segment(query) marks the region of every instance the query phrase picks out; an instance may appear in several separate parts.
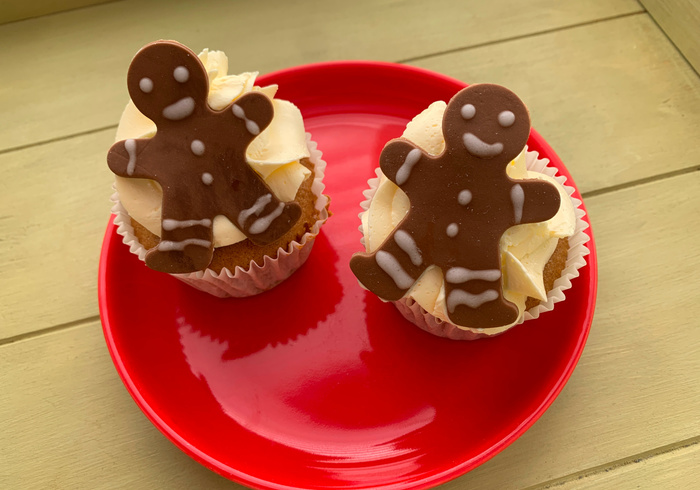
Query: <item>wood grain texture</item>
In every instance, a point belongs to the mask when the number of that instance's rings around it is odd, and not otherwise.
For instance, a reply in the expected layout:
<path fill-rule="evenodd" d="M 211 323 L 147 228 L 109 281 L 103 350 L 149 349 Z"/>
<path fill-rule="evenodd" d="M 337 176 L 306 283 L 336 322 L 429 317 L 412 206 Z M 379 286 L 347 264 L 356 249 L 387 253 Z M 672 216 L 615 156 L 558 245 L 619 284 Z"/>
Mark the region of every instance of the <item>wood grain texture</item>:
<path fill-rule="evenodd" d="M 77 8 L 103 3 L 115 0 L 36 0 L 32 1 L 20 0 L 3 0 L 2 8 L 0 10 L 0 24 L 21 20 L 64 11 Z"/>
<path fill-rule="evenodd" d="M 96 284 L 101 240 L 109 218 L 111 205 L 109 200 L 113 177 L 106 164 L 106 151 L 114 140 L 114 129 L 0 155 L 0 168 L 12 177 L 0 180 L 0 302 L 0 339 L 86 318 L 98 314 Z"/>
<path fill-rule="evenodd" d="M 366 0 L 351 2 L 342 0 L 293 2 L 273 0 L 264 3 L 209 0 L 195 3 L 158 0 L 146 2 L 134 0 L 107 4 L 27 21 L 0 26 L 0 63 L 2 67 L 0 98 L 0 149 L 13 148 L 109 126 L 116 123 L 127 99 L 125 76 L 130 59 L 141 46 L 158 38 L 176 39 L 198 50 L 206 47 L 223 50 L 229 55 L 231 73 L 256 70 L 266 72 L 298 64 L 335 59 L 374 59 L 394 61 L 533 33 L 642 10 L 635 0 L 591 0 L 584 2 L 560 2 L 556 0 L 533 0 L 518 8 L 512 8 L 512 0 L 461 2 L 458 9 L 452 0 L 436 0 L 428 7 L 424 1 Z"/>
<path fill-rule="evenodd" d="M 139 410 L 119 379 L 107 351 L 99 322 L 93 322 L 83 326 L 0 347 L 0 386 L 13 396 L 0 398 L 0 419 L 4 427 L 0 434 L 0 489 L 36 488 L 41 489 L 182 489 L 203 488 L 242 489 L 193 461 L 165 438 Z"/>
<path fill-rule="evenodd" d="M 688 60 L 698 73 L 700 73 L 700 3 L 695 0 L 639 0 L 673 42 Z"/>
<path fill-rule="evenodd" d="M 430 58 L 418 61 L 416 65 L 447 74 L 471 83 L 488 82 L 501 83 L 514 90 L 529 107 L 534 126 L 557 152 L 572 173 L 581 191 L 586 192 L 698 165 L 697 155 L 700 147 L 700 80 L 647 14 L 629 17 Z"/>
<path fill-rule="evenodd" d="M 600 264 L 599 302 L 589 341 L 574 375 L 550 409 L 523 437 L 482 467 L 440 488 L 449 489 L 513 489 L 543 483 L 700 434 L 700 387 L 697 382 L 700 372 L 700 335 L 698 330 L 700 277 L 687 272 L 700 268 L 700 255 L 695 234 L 686 232 L 700 226 L 700 172 L 590 198 L 587 202 L 595 228 Z M 0 386 L 13 396 L 0 398 L 0 420 L 5 421 L 0 436 L 0 487 L 65 488 L 232 488 L 227 483 L 182 454 L 146 421 L 124 390 L 108 356 L 97 322 L 0 347 Z M 683 479 L 669 482 L 682 489 Z"/>
<path fill-rule="evenodd" d="M 653 457 L 567 482 L 561 485 L 543 487 L 543 489 L 570 490 L 618 490 L 622 489 L 655 490 L 670 488 L 687 489 L 695 489 L 700 488 L 700 444 L 696 443 L 689 446 Z"/>

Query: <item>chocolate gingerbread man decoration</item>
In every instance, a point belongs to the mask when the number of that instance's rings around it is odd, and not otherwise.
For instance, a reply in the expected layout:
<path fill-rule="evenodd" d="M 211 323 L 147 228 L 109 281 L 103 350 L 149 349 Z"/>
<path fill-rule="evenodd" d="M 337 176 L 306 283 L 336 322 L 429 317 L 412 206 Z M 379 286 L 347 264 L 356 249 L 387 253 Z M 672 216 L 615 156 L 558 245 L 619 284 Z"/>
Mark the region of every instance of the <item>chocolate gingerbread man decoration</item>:
<path fill-rule="evenodd" d="M 439 266 L 443 271 L 448 318 L 453 324 L 468 327 L 496 327 L 514 323 L 519 317 L 518 307 L 503 297 L 499 241 L 506 229 L 520 224 L 541 222 L 552 218 L 559 209 L 560 199 L 557 189 L 549 183 L 538 180 L 512 180 L 506 173 L 507 165 L 523 150 L 530 132 L 529 114 L 521 100 L 506 88 L 491 84 L 477 84 L 459 91 L 449 102 L 444 115 L 442 127 L 446 146 L 442 155 L 430 156 L 404 138 L 389 141 L 381 153 L 380 166 L 386 176 L 407 194 L 410 204 L 408 213 L 386 240 L 373 253 L 357 253 L 350 260 L 351 269 L 364 286 L 385 300 L 394 301 L 403 297 L 430 265 Z"/>
<path fill-rule="evenodd" d="M 110 170 L 121 177 L 151 179 L 159 183 L 163 191 L 160 243 L 146 254 L 146 263 L 151 269 L 171 273 L 186 273 L 205 269 L 211 261 L 213 253 L 213 220 L 218 215 L 224 215 L 256 245 L 271 243 L 285 234 L 300 217 L 301 209 L 298 203 L 282 203 L 246 161 L 246 148 L 272 121 L 274 109 L 271 102 L 263 93 L 254 92 L 243 95 L 221 111 L 212 111 L 207 102 L 209 83 L 205 68 L 194 52 L 174 41 L 157 41 L 142 48 L 133 59 L 129 68 L 127 82 L 129 93 L 136 107 L 157 125 L 155 137 L 148 139 L 129 139 L 115 143 L 107 154 Z"/>

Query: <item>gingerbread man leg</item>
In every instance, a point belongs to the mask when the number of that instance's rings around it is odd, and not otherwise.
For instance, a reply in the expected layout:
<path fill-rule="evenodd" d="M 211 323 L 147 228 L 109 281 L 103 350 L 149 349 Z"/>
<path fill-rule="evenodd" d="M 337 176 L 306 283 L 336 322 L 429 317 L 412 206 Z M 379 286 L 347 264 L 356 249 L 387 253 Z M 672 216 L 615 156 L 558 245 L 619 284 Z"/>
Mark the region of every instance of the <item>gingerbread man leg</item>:
<path fill-rule="evenodd" d="M 465 267 L 455 267 L 445 268 L 445 297 L 448 316 L 453 323 L 464 326 L 493 327 L 511 324 L 517 320 L 519 315 L 518 308 L 512 303 L 506 300 L 502 294 L 500 264 L 498 260 L 494 260 L 491 268 L 483 269 L 484 263 L 480 264 L 481 269 L 472 269 Z"/>
<path fill-rule="evenodd" d="M 301 208 L 299 204 L 294 202 L 285 203 L 279 200 L 251 168 L 245 162 L 239 170 L 238 180 L 241 186 L 247 189 L 248 193 L 234 192 L 230 194 L 231 202 L 226 206 L 227 210 L 238 210 L 234 213 L 226 213 L 227 217 L 254 243 L 259 245 L 270 243 L 282 237 L 301 217 Z"/>
<path fill-rule="evenodd" d="M 424 272 L 428 265 L 423 253 L 416 243 L 408 226 L 402 226 L 390 235 L 374 254 L 360 253 L 353 256 L 350 262 L 350 267 L 362 285 L 384 299 L 394 301 L 402 298 Z"/>
<path fill-rule="evenodd" d="M 197 218 L 190 215 L 185 217 L 182 212 L 164 208 L 161 226 L 161 239 L 158 245 L 150 250 L 146 256 L 146 264 L 153 269 L 170 273 L 183 273 L 206 269 L 211 261 L 213 253 L 213 222 L 211 218 Z"/>

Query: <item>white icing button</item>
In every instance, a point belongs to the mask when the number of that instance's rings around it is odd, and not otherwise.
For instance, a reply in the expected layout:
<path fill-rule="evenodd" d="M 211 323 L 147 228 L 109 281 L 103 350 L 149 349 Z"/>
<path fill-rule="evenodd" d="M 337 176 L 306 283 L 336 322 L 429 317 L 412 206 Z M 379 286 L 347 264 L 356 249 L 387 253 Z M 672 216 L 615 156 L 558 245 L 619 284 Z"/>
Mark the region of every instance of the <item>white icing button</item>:
<path fill-rule="evenodd" d="M 174 70 L 173 75 L 176 81 L 180 83 L 186 83 L 189 78 L 189 72 L 187 68 L 183 66 L 179 66 Z"/>
<path fill-rule="evenodd" d="M 503 127 L 509 127 L 513 125 L 515 121 L 515 115 L 510 111 L 502 111 L 498 116 L 498 120 L 499 124 Z"/>
<path fill-rule="evenodd" d="M 447 227 L 446 231 L 447 235 L 451 238 L 455 237 L 458 233 L 459 229 L 458 225 L 456 223 L 452 223 Z"/>
<path fill-rule="evenodd" d="M 472 194 L 469 190 L 465 189 L 460 192 L 458 196 L 458 201 L 460 205 L 465 206 L 469 204 L 471 202 L 472 198 Z"/>
<path fill-rule="evenodd" d="M 465 104 L 461 109 L 461 114 L 463 118 L 467 120 L 472 119 L 475 115 L 476 109 L 475 111 L 475 106 L 471 104 Z"/>
<path fill-rule="evenodd" d="M 143 77 L 139 82 L 139 87 L 143 93 L 149 93 L 152 91 L 153 87 L 153 83 L 151 79 L 146 77 Z"/>
<path fill-rule="evenodd" d="M 206 185 L 211 185 L 213 181 L 213 177 L 210 173 L 206 172 L 202 174 L 201 179 L 202 177 L 202 182 Z"/>
<path fill-rule="evenodd" d="M 202 141 L 196 139 L 192 141 L 191 146 L 191 150 L 196 156 L 200 156 L 204 153 L 205 149 L 205 146 Z"/>

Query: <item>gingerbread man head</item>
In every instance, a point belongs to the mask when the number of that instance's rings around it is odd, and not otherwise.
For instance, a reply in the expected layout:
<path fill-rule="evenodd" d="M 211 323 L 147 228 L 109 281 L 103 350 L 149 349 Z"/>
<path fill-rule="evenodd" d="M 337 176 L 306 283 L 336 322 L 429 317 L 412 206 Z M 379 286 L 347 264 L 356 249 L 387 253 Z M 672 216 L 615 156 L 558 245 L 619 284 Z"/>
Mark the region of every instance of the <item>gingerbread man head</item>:
<path fill-rule="evenodd" d="M 521 100 L 511 91 L 500 86 L 491 84 L 476 84 L 460 92 L 450 101 L 443 118 L 443 133 L 448 151 L 466 151 L 465 159 L 475 158 L 484 161 L 479 163 L 493 167 L 504 167 L 522 151 L 528 139 L 530 130 L 530 120 L 528 110 Z"/>
<path fill-rule="evenodd" d="M 209 82 L 205 69 L 198 57 L 191 51 L 175 41 L 160 41 L 145 46 L 134 57 L 130 66 L 127 78 L 127 86 L 131 99 L 139 110 L 159 127 L 167 123 L 183 120 L 192 114 L 195 110 L 202 110 L 202 102 L 207 100 Z"/>
<path fill-rule="evenodd" d="M 142 178 L 158 181 L 163 191 L 160 243 L 146 254 L 146 264 L 153 269 L 173 273 L 191 272 L 205 269 L 211 261 L 213 250 L 213 220 L 218 215 L 225 216 L 255 244 L 260 245 L 270 243 L 284 235 L 300 217 L 301 209 L 297 203 L 282 203 L 246 162 L 246 148 L 272 121 L 274 110 L 271 102 L 263 93 L 253 92 L 241 96 L 221 111 L 212 111 L 207 102 L 209 85 L 207 73 L 199 58 L 188 48 L 173 41 L 160 41 L 147 45 L 138 52 L 130 65 L 127 81 L 129 92 L 136 107 L 156 124 L 157 132 L 152 139 L 131 139 L 118 142 L 110 149 L 107 162 L 114 173 L 123 177 Z"/>

